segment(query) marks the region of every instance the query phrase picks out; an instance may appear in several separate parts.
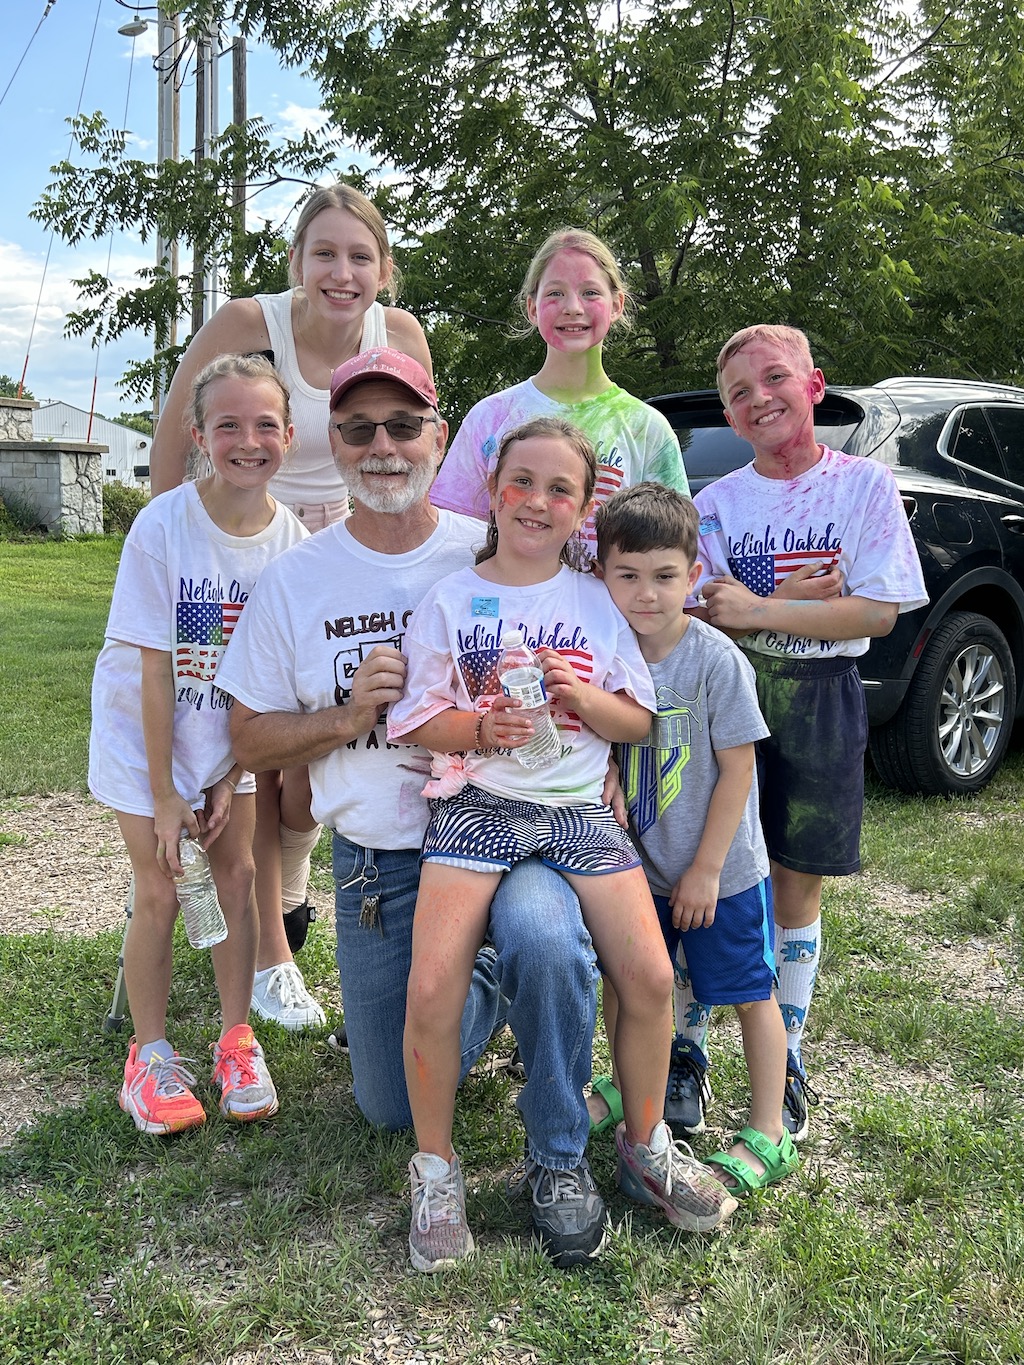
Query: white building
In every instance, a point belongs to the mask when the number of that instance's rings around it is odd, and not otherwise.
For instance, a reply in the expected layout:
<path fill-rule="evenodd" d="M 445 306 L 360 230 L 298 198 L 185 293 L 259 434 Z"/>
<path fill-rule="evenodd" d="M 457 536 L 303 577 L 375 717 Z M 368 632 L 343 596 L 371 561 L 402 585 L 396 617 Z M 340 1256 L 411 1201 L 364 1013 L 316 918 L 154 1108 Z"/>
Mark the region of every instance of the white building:
<path fill-rule="evenodd" d="M 97 416 L 92 417 L 91 434 L 89 413 L 63 402 L 40 404 L 33 414 L 33 430 L 35 439 L 44 440 L 49 436 L 81 441 L 89 440 L 109 447 L 108 453 L 103 456 L 103 482 L 120 482 L 130 486 L 148 486 L 151 438 L 133 429 Z"/>

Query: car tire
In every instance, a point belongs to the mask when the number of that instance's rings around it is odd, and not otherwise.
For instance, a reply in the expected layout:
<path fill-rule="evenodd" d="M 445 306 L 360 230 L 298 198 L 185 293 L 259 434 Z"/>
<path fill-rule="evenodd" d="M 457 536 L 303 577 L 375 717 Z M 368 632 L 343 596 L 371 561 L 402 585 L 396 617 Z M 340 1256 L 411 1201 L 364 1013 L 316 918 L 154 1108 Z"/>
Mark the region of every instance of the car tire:
<path fill-rule="evenodd" d="M 1016 677 L 1012 653 L 1004 635 L 992 621 L 974 612 L 952 612 L 931 634 L 900 709 L 888 722 L 871 730 L 869 745 L 875 767 L 884 783 L 908 793 L 960 795 L 974 793 L 988 784 L 1000 766 L 1013 730 L 1016 696 Z"/>

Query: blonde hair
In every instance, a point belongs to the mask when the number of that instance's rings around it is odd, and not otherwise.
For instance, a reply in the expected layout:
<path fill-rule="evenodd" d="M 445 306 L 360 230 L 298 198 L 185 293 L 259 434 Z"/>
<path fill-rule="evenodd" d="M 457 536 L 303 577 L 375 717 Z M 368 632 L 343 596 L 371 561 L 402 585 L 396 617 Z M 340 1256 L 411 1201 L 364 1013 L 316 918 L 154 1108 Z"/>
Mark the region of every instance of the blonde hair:
<path fill-rule="evenodd" d="M 716 365 L 717 385 L 722 402 L 728 407 L 728 398 L 723 385 L 723 371 L 727 363 L 744 347 L 755 342 L 764 342 L 781 346 L 798 364 L 805 364 L 808 372 L 813 371 L 815 367 L 807 336 L 802 330 L 788 325 L 766 324 L 756 324 L 740 330 L 733 334 L 719 352 Z"/>
<path fill-rule="evenodd" d="M 517 297 L 525 322 L 517 331 L 517 335 L 526 336 L 534 330 L 527 309 L 527 300 L 535 299 L 544 272 L 554 257 L 563 250 L 576 250 L 591 257 L 604 274 L 612 293 L 624 295 L 624 308 L 615 324 L 627 329 L 633 324 L 627 310 L 633 306 L 633 298 L 625 283 L 618 263 L 610 249 L 600 238 L 587 230 L 575 228 L 561 228 L 550 234 L 533 257 Z"/>
<path fill-rule="evenodd" d="M 291 244 L 291 255 L 288 268 L 288 276 L 293 289 L 299 285 L 296 262 L 301 258 L 307 230 L 315 217 L 325 209 L 336 208 L 352 214 L 369 230 L 379 251 L 382 271 L 389 262 L 391 269 L 390 277 L 384 289 L 393 305 L 398 296 L 401 280 L 400 273 L 394 264 L 386 226 L 378 209 L 365 195 L 350 185 L 338 183 L 315 190 L 303 204 L 297 220 Z"/>
<path fill-rule="evenodd" d="M 555 416 L 534 418 L 506 432 L 501 438 L 494 468 L 488 481 L 492 488 L 496 487 L 499 475 L 509 451 L 514 444 L 537 437 L 548 437 L 564 441 L 581 459 L 585 469 L 582 508 L 592 500 L 597 478 L 597 457 L 593 445 L 584 433 L 565 419 Z M 591 557 L 576 534 L 561 549 L 560 561 L 569 567 L 581 571 L 589 570 Z M 485 542 L 476 555 L 475 561 L 478 565 L 496 554 L 498 543 L 498 532 L 493 512 L 489 518 Z"/>
<path fill-rule="evenodd" d="M 265 356 L 257 354 L 242 355 L 229 353 L 218 356 L 210 362 L 198 373 L 193 381 L 185 416 L 187 428 L 203 429 L 206 423 L 209 387 L 220 378 L 239 378 L 254 382 L 268 382 L 277 389 L 281 403 L 281 414 L 285 430 L 292 425 L 290 392 L 271 363 Z M 212 471 L 208 458 L 194 445 L 187 463 L 186 479 L 198 479 Z"/>

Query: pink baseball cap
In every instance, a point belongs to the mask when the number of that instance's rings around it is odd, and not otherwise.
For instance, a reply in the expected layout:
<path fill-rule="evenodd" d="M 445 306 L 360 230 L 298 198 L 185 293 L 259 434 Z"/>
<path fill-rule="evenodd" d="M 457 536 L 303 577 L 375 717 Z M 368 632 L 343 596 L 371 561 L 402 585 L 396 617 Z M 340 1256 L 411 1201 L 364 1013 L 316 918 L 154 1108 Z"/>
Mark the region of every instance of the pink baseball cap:
<path fill-rule="evenodd" d="M 413 358 L 395 349 L 378 347 L 359 353 L 333 371 L 330 388 L 330 407 L 333 411 L 341 397 L 356 384 L 369 379 L 390 379 L 406 388 L 417 398 L 437 410 L 438 400 L 434 384 L 421 364 Z"/>

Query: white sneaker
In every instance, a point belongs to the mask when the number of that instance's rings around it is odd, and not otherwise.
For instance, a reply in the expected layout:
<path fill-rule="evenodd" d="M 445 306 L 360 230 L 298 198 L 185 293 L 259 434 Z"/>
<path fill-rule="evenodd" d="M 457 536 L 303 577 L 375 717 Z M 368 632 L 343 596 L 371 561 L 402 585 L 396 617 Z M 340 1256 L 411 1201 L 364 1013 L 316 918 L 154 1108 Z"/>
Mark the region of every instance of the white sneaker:
<path fill-rule="evenodd" d="M 316 1000 L 308 993 L 300 970 L 292 960 L 255 973 L 250 1009 L 260 1018 L 276 1023 L 288 1030 L 296 1031 L 325 1025 L 325 1013 Z"/>

